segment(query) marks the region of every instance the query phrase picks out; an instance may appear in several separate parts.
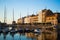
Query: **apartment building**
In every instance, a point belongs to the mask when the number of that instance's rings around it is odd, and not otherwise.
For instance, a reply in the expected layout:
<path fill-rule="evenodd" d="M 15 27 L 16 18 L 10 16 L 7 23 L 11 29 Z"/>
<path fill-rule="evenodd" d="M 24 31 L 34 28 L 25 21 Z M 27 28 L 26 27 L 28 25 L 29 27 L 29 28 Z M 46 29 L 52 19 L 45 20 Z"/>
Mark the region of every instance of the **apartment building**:
<path fill-rule="evenodd" d="M 55 25 L 59 23 L 60 23 L 60 19 L 59 16 L 60 18 L 60 13 L 58 12 L 53 13 L 50 9 L 44 9 L 41 11 L 39 11 L 37 15 L 31 15 L 26 17 L 25 16 L 23 20 L 25 21 L 23 23 L 51 23 Z M 16 23 L 22 23 L 22 20 L 23 19 L 18 19 L 18 22 Z"/>

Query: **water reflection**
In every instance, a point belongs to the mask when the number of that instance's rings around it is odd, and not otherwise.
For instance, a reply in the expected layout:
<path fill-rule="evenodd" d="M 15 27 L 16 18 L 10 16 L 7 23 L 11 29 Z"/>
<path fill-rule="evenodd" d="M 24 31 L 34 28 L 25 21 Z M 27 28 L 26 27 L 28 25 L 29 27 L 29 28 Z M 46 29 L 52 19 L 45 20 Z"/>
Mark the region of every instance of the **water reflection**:
<path fill-rule="evenodd" d="M 3 40 L 37 40 L 35 38 L 31 38 L 26 36 L 25 34 L 15 33 L 14 35 L 10 33 L 9 33 L 6 35 L 5 36 L 2 32 L 0 35 L 0 39 Z"/>
<path fill-rule="evenodd" d="M 13 40 L 13 38 L 10 34 L 9 32 L 6 36 L 6 40 Z"/>
<path fill-rule="evenodd" d="M 14 40 L 20 40 L 20 34 L 18 33 L 17 32 L 14 36 Z"/>
<path fill-rule="evenodd" d="M 4 40 L 4 36 L 1 32 L 0 36 L 0 40 Z"/>

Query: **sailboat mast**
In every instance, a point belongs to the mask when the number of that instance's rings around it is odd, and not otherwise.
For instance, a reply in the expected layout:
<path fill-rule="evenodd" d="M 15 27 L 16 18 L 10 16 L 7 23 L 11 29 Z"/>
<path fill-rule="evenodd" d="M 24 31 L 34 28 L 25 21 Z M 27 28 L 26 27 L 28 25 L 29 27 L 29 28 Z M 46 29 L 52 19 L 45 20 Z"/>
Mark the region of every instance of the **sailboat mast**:
<path fill-rule="evenodd" d="M 14 8 L 13 10 L 13 22 L 14 20 Z"/>
<path fill-rule="evenodd" d="M 5 5 L 4 12 L 4 23 L 6 23 L 6 7 Z"/>
<path fill-rule="evenodd" d="M 20 13 L 20 19 L 21 17 L 21 11 Z"/>

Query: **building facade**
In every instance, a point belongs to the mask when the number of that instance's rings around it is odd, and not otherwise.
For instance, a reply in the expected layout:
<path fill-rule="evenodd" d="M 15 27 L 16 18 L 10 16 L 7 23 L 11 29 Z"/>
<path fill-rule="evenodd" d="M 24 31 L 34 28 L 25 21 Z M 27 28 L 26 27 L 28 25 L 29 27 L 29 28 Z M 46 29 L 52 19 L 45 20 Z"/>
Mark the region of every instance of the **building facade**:
<path fill-rule="evenodd" d="M 37 23 L 38 21 L 38 16 L 36 15 L 31 15 L 25 18 L 24 19 L 24 23 Z"/>
<path fill-rule="evenodd" d="M 38 22 L 41 23 L 51 23 L 55 25 L 59 23 L 60 23 L 60 21 L 58 20 L 60 20 L 59 16 L 60 18 L 60 13 L 56 12 L 58 13 L 53 13 L 50 9 L 46 10 L 48 9 L 46 9 L 42 10 L 42 11 L 38 13 Z"/>
<path fill-rule="evenodd" d="M 24 22 L 23 23 L 51 23 L 55 25 L 59 23 L 60 23 L 60 19 L 59 16 L 60 18 L 60 13 L 56 12 L 58 13 L 55 12 L 54 14 L 50 9 L 45 9 L 41 11 L 39 11 L 37 15 L 31 15 L 24 18 Z M 18 22 L 18 23 L 22 23 L 22 20 L 20 18 Z"/>
<path fill-rule="evenodd" d="M 24 23 L 30 23 L 30 17 L 28 16 L 24 18 Z"/>
<path fill-rule="evenodd" d="M 24 18 L 20 18 L 17 20 L 17 24 L 21 24 L 24 23 Z"/>
<path fill-rule="evenodd" d="M 38 21 L 38 15 L 31 15 L 30 18 L 30 23 L 37 23 Z"/>

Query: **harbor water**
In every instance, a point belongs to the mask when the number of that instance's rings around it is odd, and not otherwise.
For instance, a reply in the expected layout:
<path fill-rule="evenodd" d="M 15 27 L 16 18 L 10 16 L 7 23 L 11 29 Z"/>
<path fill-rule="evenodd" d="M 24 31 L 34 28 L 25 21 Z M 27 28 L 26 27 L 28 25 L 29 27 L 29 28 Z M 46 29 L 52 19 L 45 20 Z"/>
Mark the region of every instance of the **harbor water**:
<path fill-rule="evenodd" d="M 16 33 L 14 34 L 9 34 L 11 33 L 6 34 L 0 33 L 0 40 L 36 40 L 36 38 L 27 37 L 25 34 Z"/>
<path fill-rule="evenodd" d="M 10 33 L 12 32 L 5 33 L 7 32 L 3 33 L 4 32 L 0 33 L 0 40 L 57 40 L 57 32 L 55 30 L 51 31 L 47 31 L 47 29 L 44 34 L 44 32 L 38 33 L 34 33 L 30 32 L 26 33 L 22 32 L 24 33 L 18 32 L 14 33 L 16 32 Z"/>

